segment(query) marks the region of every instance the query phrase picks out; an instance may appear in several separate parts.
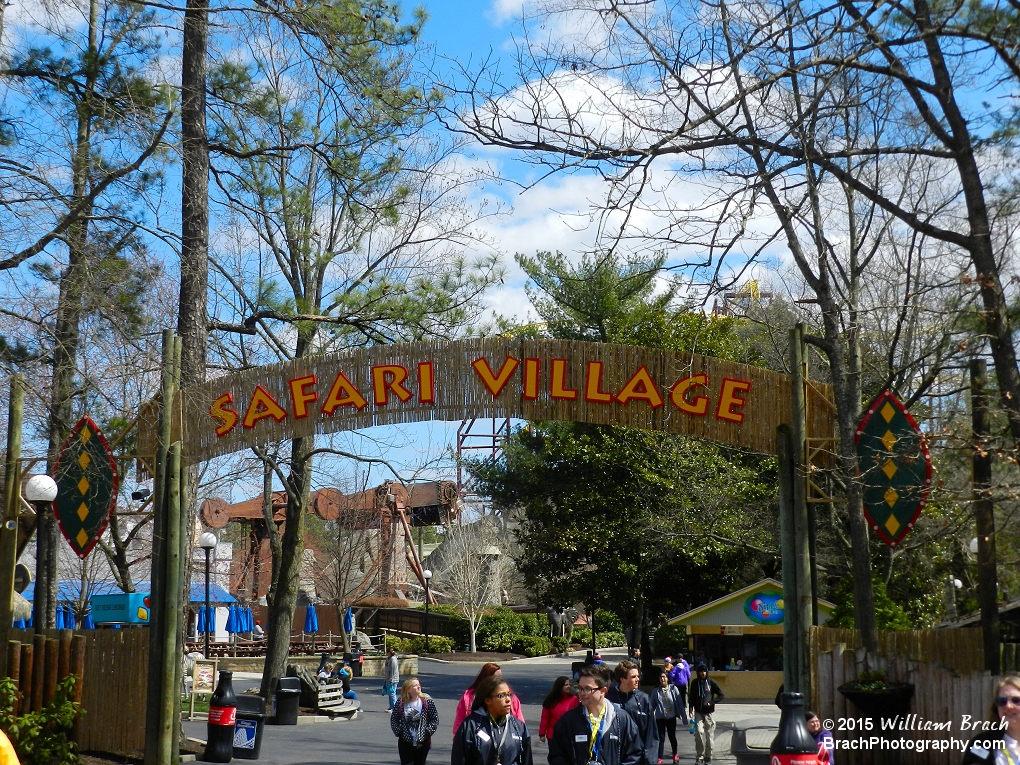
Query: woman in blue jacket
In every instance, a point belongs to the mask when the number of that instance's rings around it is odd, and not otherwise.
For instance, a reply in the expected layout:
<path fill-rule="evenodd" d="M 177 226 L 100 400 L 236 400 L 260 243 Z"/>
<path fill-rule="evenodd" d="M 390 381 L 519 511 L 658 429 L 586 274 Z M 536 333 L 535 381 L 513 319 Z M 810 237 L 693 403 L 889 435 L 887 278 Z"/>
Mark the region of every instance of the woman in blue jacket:
<path fill-rule="evenodd" d="M 512 715 L 512 692 L 506 682 L 497 676 L 491 676 L 480 683 L 475 692 L 472 713 L 463 720 L 454 737 L 451 765 L 533 765 L 530 735 L 525 723 Z"/>
<path fill-rule="evenodd" d="M 658 730 L 659 741 L 658 746 L 658 764 L 662 765 L 665 739 L 665 735 L 668 734 L 672 751 L 672 763 L 678 763 L 676 731 L 677 717 L 684 717 L 684 708 L 685 700 L 677 687 L 670 682 L 669 675 L 665 671 L 660 674 L 659 685 L 651 695 L 655 719 Z"/>

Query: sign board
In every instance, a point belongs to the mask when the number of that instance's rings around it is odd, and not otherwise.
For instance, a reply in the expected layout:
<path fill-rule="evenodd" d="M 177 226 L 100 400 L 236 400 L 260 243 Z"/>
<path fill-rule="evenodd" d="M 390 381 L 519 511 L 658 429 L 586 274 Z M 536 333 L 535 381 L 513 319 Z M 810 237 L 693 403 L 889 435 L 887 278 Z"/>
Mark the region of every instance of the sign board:
<path fill-rule="evenodd" d="M 784 602 L 782 593 L 771 590 L 759 590 L 748 595 L 744 603 L 744 613 L 753 622 L 764 625 L 773 625 L 782 624 L 784 617 Z"/>
<path fill-rule="evenodd" d="M 114 593 L 105 595 L 95 595 L 91 598 L 93 619 L 96 624 L 148 624 L 150 613 L 150 601 L 148 593 Z"/>
<path fill-rule="evenodd" d="M 776 426 L 790 422 L 790 377 L 770 370 L 694 354 L 639 347 L 571 341 L 493 338 L 378 346 L 266 366 L 217 378 L 182 391 L 175 429 L 184 438 L 184 463 L 192 464 L 270 441 L 384 425 L 427 420 L 457 421 L 472 417 L 506 417 L 533 420 L 561 420 L 642 428 L 692 436 L 763 453 L 775 453 Z M 807 392 L 820 405 L 809 405 L 809 433 L 827 436 L 835 432 L 831 408 L 820 403 L 828 393 L 827 386 L 810 386 Z M 151 408 L 141 431 L 141 451 L 154 444 L 155 408 Z"/>
<path fill-rule="evenodd" d="M 87 556 L 105 529 L 116 500 L 118 481 L 116 463 L 104 437 L 94 422 L 87 415 L 78 422 L 59 454 L 55 470 L 55 479 L 58 491 L 54 504 L 54 512 L 62 532 L 72 549 L 81 558 Z"/>
<path fill-rule="evenodd" d="M 192 693 L 212 694 L 215 690 L 217 678 L 217 660 L 196 659 L 193 664 L 192 675 L 193 680 Z"/>
<path fill-rule="evenodd" d="M 919 427 L 894 394 L 887 390 L 878 396 L 863 416 L 856 432 L 858 468 L 863 490 L 864 513 L 875 532 L 888 546 L 896 547 L 911 529 L 923 510 L 930 489 L 932 468 L 928 449 Z"/>

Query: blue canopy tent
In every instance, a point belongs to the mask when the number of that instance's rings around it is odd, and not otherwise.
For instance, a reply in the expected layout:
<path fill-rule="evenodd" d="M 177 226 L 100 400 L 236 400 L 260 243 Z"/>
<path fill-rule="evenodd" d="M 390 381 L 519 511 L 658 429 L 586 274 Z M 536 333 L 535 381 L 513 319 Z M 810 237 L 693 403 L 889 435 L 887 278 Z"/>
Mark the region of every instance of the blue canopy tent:
<path fill-rule="evenodd" d="M 55 619 L 55 629 L 65 629 L 65 624 L 64 607 L 60 605 L 56 606 Z"/>
<path fill-rule="evenodd" d="M 87 630 L 94 630 L 95 626 L 92 615 L 91 610 L 89 610 L 86 614 L 83 621 L 82 629 Z"/>

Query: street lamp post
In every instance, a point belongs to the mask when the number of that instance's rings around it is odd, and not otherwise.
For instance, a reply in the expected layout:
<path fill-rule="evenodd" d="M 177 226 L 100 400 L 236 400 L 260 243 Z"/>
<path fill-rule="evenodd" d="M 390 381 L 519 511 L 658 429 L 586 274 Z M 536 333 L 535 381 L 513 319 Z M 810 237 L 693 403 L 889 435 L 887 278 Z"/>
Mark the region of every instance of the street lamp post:
<path fill-rule="evenodd" d="M 205 532 L 199 536 L 198 545 L 205 551 L 205 624 L 204 649 L 204 658 L 209 659 L 209 646 L 210 640 L 209 636 L 210 618 L 210 557 L 212 550 L 214 550 L 218 541 L 216 535 L 210 532 Z"/>
<path fill-rule="evenodd" d="M 50 563 L 50 556 L 56 556 L 59 552 L 54 549 L 50 538 L 43 539 L 43 533 L 39 533 L 37 537 L 37 578 L 36 591 L 33 604 L 34 627 L 37 632 L 46 627 L 46 613 L 55 609 L 55 604 L 46 602 L 46 594 L 40 592 L 39 572 L 53 569 Z M 46 506 L 57 498 L 58 486 L 53 478 L 44 474 L 37 474 L 28 478 L 23 485 L 22 492 L 23 498 L 35 508 L 37 519 L 41 520 L 46 512 Z M 43 599 L 44 611 L 36 607 L 40 603 L 40 595 Z M 40 523 L 38 527 L 41 532 L 45 531 Z M 45 583 L 46 577 L 42 577 Z"/>
<path fill-rule="evenodd" d="M 422 573 L 425 586 L 425 651 L 429 652 L 429 620 L 430 598 L 430 581 L 433 575 L 431 569 L 425 569 Z"/>

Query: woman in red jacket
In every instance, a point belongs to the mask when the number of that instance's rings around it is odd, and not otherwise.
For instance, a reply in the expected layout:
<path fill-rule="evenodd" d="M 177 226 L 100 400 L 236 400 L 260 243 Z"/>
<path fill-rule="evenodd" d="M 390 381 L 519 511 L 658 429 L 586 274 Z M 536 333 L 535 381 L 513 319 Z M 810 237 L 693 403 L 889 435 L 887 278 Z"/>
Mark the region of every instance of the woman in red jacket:
<path fill-rule="evenodd" d="M 544 742 L 552 735 L 555 724 L 565 712 L 578 705 L 580 700 L 572 693 L 569 677 L 559 676 L 555 681 L 549 693 L 542 703 L 542 711 L 539 730 L 539 737 Z"/>

